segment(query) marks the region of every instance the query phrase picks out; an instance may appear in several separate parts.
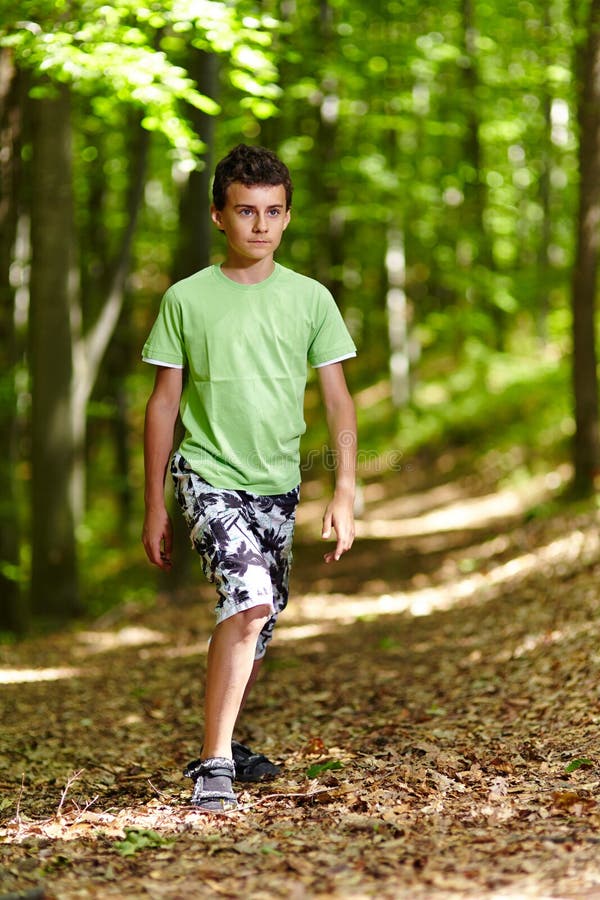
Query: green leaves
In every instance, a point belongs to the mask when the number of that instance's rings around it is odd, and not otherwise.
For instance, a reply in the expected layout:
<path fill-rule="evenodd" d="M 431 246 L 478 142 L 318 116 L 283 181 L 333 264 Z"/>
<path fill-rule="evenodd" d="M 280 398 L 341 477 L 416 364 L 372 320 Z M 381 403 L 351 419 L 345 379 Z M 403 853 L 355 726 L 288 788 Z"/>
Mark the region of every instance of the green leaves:
<path fill-rule="evenodd" d="M 123 857 L 130 857 L 143 850 L 148 849 L 154 849 L 172 844 L 176 840 L 173 838 L 167 838 L 163 837 L 153 830 L 147 829 L 125 828 L 125 836 L 124 840 L 115 842 L 114 846 Z"/>
<path fill-rule="evenodd" d="M 565 768 L 565 772 L 569 774 L 581 768 L 592 768 L 594 764 L 592 761 L 586 758 L 574 758 Z"/>
<path fill-rule="evenodd" d="M 310 778 L 315 778 L 324 771 L 337 770 L 343 768 L 342 762 L 338 760 L 330 760 L 322 763 L 316 763 L 307 768 L 306 774 Z"/>
<path fill-rule="evenodd" d="M 248 18 L 235 6 L 213 0 L 175 0 L 162 4 L 159 12 L 143 8 L 128 0 L 111 5 L 95 0 L 86 6 L 85 20 L 80 20 L 74 11 L 69 19 L 59 3 L 23 4 L 17 17 L 0 28 L 0 46 L 11 47 L 18 64 L 47 79 L 49 84 L 41 89 L 47 93 L 53 83 L 68 83 L 74 92 L 91 96 L 93 100 L 109 97 L 112 105 L 122 103 L 142 107 L 145 112 L 143 124 L 147 130 L 162 132 L 180 158 L 198 156 L 204 147 L 185 117 L 183 103 L 212 116 L 220 113 L 220 106 L 202 92 L 182 66 L 176 64 L 170 54 L 190 44 L 206 51 L 229 55 L 232 62 L 230 77 L 233 84 L 252 101 L 256 98 L 256 116 L 265 119 L 276 112 L 275 100 L 280 96 L 276 68 L 269 52 L 272 28 L 278 23 L 272 19 Z"/>

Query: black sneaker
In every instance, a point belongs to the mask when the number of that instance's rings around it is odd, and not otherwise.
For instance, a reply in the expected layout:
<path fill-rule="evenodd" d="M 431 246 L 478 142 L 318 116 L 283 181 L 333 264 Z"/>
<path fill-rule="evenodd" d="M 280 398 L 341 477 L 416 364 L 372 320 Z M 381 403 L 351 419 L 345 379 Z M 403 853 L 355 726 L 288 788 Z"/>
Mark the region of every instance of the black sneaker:
<path fill-rule="evenodd" d="M 235 766 L 235 779 L 242 782 L 260 782 L 270 780 L 278 776 L 281 772 L 281 768 L 273 763 L 264 755 L 254 753 L 251 749 L 236 741 L 232 741 L 232 754 Z"/>

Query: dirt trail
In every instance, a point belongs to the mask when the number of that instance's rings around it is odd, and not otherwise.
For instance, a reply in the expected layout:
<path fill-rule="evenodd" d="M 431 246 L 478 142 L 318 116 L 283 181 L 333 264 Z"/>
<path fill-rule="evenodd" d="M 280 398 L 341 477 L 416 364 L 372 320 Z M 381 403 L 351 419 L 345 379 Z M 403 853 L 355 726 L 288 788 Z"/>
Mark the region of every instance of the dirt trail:
<path fill-rule="evenodd" d="M 239 736 L 285 765 L 282 779 L 241 791 L 242 811 L 218 818 L 198 816 L 185 805 L 190 789 L 180 770 L 199 750 L 202 672 L 210 623 L 211 591 L 205 587 L 177 607 L 161 598 L 153 609 L 117 609 L 88 630 L 0 648 L 2 688 L 0 892 L 30 891 L 30 897 L 251 898 L 374 897 L 410 899 L 600 898 L 599 620 L 600 544 L 596 512 L 527 521 L 519 508 L 532 498 L 490 493 L 491 488 L 469 479 L 420 491 L 416 474 L 413 494 L 402 494 L 395 480 L 367 487 L 357 546 L 336 568 L 320 564 L 322 548 L 314 539 L 321 501 L 307 489 L 296 544 L 293 600 L 273 645 L 260 694 L 246 711 Z"/>

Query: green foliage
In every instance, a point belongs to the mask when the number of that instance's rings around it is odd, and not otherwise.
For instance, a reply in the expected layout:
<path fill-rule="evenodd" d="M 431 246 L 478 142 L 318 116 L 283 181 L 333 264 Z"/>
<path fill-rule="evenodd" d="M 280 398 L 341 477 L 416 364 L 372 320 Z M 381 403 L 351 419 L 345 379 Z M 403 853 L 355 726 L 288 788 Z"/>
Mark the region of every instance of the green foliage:
<path fill-rule="evenodd" d="M 543 353 L 533 360 L 531 355 L 490 353 L 483 345 L 469 343 L 464 359 L 460 364 L 437 372 L 430 370 L 415 387 L 413 404 L 399 415 L 398 437 L 408 455 L 425 446 L 434 447 L 446 442 L 475 444 L 481 452 L 507 451 L 516 446 L 529 447 L 532 454 L 547 453 L 550 448 L 560 449 L 572 432 L 572 421 L 568 401 L 568 369 L 549 353 L 545 359 Z"/>
<path fill-rule="evenodd" d="M 306 771 L 307 777 L 314 778 L 326 771 L 343 769 L 343 763 L 338 760 L 330 760 L 322 763 L 316 763 L 308 767 Z"/>
<path fill-rule="evenodd" d="M 568 775 L 581 768 L 593 768 L 594 764 L 592 761 L 586 758 L 575 758 L 565 767 L 565 771 Z"/>
<path fill-rule="evenodd" d="M 93 113 L 106 123 L 114 119 L 113 111 L 122 103 L 134 105 L 144 110 L 143 125 L 147 130 L 162 132 L 179 158 L 190 160 L 206 148 L 186 119 L 182 104 L 187 104 L 209 115 L 217 115 L 221 109 L 214 100 L 201 92 L 183 67 L 172 62 L 169 54 L 184 41 L 207 51 L 228 54 L 231 59 L 230 81 L 256 103 L 262 118 L 273 114 L 280 90 L 275 82 L 277 71 L 268 52 L 270 40 L 268 28 L 276 24 L 273 19 L 241 17 L 237 8 L 215 0 L 172 0 L 152 9 L 125 0 L 109 5 L 99 0 L 88 0 L 78 14 L 63 3 L 20 3 L 18 19 L 4 22 L 0 30 L 0 45 L 12 49 L 19 64 L 32 71 L 37 78 L 31 92 L 34 97 L 49 95 L 56 83 L 69 83 L 75 92 L 89 96 Z"/>
<path fill-rule="evenodd" d="M 164 846 L 168 846 L 175 842 L 175 838 L 165 838 L 153 830 L 128 827 L 125 830 L 125 838 L 121 841 L 114 842 L 115 849 L 124 857 L 128 857 L 133 856 L 141 851 L 149 849 L 156 849 Z"/>

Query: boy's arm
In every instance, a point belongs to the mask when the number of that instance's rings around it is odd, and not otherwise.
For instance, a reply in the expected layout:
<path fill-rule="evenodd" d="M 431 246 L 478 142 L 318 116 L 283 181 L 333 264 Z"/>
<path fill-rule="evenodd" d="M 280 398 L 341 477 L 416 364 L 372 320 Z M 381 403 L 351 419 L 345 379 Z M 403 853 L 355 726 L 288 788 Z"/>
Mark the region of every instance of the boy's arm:
<path fill-rule="evenodd" d="M 323 519 L 322 537 L 326 539 L 330 537 L 332 526 L 336 533 L 337 542 L 334 550 L 325 554 L 324 558 L 327 563 L 339 560 L 343 553 L 351 548 L 354 538 L 354 502 L 357 436 L 356 431 L 356 419 L 353 401 L 348 391 L 341 362 L 317 368 L 325 408 L 329 432 L 334 451 L 335 465 L 335 487 L 334 494 L 326 509 Z"/>
<path fill-rule="evenodd" d="M 172 526 L 166 507 L 164 494 L 166 470 L 173 445 L 174 429 L 178 414 L 183 382 L 183 370 L 174 368 L 158 367 L 153 391 L 147 404 L 144 430 L 145 502 L 145 515 L 142 536 L 142 541 L 149 560 L 162 569 L 167 570 L 171 568 L 172 535 Z"/>

